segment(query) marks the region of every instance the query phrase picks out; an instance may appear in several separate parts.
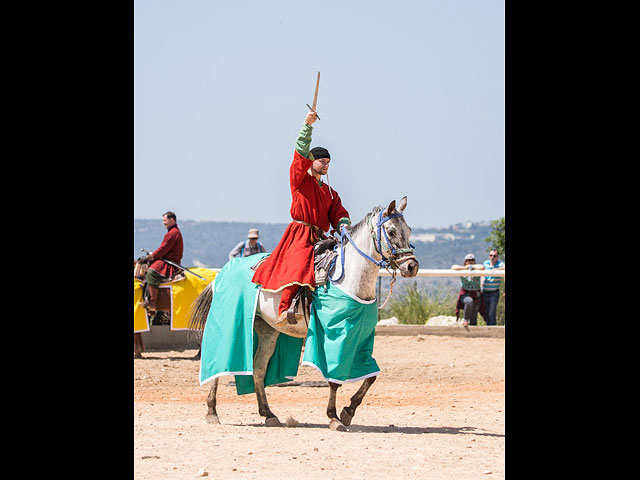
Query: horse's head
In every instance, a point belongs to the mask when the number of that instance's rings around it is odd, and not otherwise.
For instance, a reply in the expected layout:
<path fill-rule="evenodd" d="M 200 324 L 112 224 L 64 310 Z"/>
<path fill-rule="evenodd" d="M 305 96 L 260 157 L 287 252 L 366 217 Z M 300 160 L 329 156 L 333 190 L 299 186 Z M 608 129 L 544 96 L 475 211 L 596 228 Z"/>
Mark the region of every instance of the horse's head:
<path fill-rule="evenodd" d="M 394 199 L 386 209 L 380 211 L 380 213 L 372 216 L 372 226 L 375 225 L 374 232 L 374 241 L 378 252 L 383 258 L 387 258 L 391 267 L 398 269 L 403 277 L 413 277 L 417 275 L 419 267 L 419 263 L 416 258 L 413 251 L 413 247 L 410 243 L 411 228 L 407 224 L 404 218 L 403 213 L 407 204 L 407 197 L 403 196 L 396 210 L 396 203 Z"/>

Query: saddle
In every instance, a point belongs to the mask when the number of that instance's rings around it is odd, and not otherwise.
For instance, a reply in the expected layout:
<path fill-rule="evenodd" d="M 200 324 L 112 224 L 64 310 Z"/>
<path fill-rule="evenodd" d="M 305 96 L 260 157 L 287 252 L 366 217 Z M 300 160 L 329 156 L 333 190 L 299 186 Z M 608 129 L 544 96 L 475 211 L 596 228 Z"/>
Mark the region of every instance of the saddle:
<path fill-rule="evenodd" d="M 338 252 L 333 250 L 333 247 L 337 244 L 337 240 L 333 237 L 320 241 L 314 245 L 314 261 L 315 281 L 316 287 L 325 285 L 328 277 L 333 260 L 338 256 Z"/>
<path fill-rule="evenodd" d="M 315 284 L 316 287 L 325 285 L 330 272 L 333 260 L 338 256 L 338 252 L 334 251 L 333 248 L 338 242 L 335 238 L 331 237 L 320 241 L 314 245 L 314 262 Z M 291 323 L 296 323 L 294 315 L 300 304 L 304 315 L 305 321 L 308 327 L 310 312 L 310 307 L 312 300 L 312 291 L 308 286 L 302 286 L 294 297 L 288 310 L 287 320 Z"/>
<path fill-rule="evenodd" d="M 142 281 L 146 284 L 146 275 L 149 269 L 149 265 L 145 263 L 140 263 L 134 260 L 134 278 Z M 184 279 L 185 275 L 184 271 L 180 270 L 173 275 L 169 277 L 162 277 L 161 283 L 172 283 L 180 281 Z"/>
<path fill-rule="evenodd" d="M 147 306 L 149 299 L 149 294 L 147 286 L 146 276 L 149 266 L 145 264 L 134 262 L 134 278 L 142 281 L 142 289 L 143 306 Z M 156 301 L 156 311 L 161 312 L 171 312 L 172 301 L 171 294 L 171 290 L 168 288 L 158 288 L 158 297 Z M 169 277 L 163 277 L 161 283 L 174 283 L 182 280 L 186 277 L 184 271 L 179 271 Z"/>

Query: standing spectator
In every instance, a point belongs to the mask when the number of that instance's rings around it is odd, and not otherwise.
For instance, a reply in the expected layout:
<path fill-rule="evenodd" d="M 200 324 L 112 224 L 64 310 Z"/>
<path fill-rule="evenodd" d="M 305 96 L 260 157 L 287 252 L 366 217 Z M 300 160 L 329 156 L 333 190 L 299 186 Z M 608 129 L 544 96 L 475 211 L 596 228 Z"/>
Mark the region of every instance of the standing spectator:
<path fill-rule="evenodd" d="M 499 291 L 502 279 L 502 277 L 497 277 L 487 276 L 483 278 L 482 289 L 482 295 L 487 315 L 487 325 L 496 325 L 496 316 L 497 306 L 499 299 Z M 505 270 L 505 263 L 499 260 L 497 250 L 491 250 L 489 253 L 489 259 L 484 261 L 483 264 L 484 268 L 488 270 Z"/>
<path fill-rule="evenodd" d="M 259 231 L 253 227 L 248 233 L 247 240 L 240 242 L 230 251 L 228 256 L 230 260 L 237 257 L 245 257 L 260 253 L 265 253 L 266 251 L 262 244 L 258 241 L 259 235 Z"/>
<path fill-rule="evenodd" d="M 477 315 L 482 309 L 481 281 L 481 277 L 477 276 L 470 276 L 466 277 L 460 277 L 461 283 L 461 289 L 458 297 L 456 309 L 456 318 L 458 318 L 460 308 L 464 310 L 464 317 L 463 326 L 466 327 L 469 325 L 477 325 Z M 485 267 L 481 264 L 475 264 L 475 255 L 469 254 L 465 256 L 464 265 L 452 265 L 451 270 L 484 270 Z"/>

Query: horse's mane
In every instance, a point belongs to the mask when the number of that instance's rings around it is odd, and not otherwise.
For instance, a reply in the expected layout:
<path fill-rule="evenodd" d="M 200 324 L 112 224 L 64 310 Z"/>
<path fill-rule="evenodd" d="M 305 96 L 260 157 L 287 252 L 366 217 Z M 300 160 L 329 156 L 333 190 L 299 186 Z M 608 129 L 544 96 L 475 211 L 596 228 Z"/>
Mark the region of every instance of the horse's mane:
<path fill-rule="evenodd" d="M 367 228 L 367 221 L 369 217 L 379 211 L 383 207 L 377 206 L 372 209 L 372 211 L 365 215 L 363 219 L 362 219 L 357 223 L 348 227 L 347 226 L 347 230 L 352 237 L 362 228 Z"/>

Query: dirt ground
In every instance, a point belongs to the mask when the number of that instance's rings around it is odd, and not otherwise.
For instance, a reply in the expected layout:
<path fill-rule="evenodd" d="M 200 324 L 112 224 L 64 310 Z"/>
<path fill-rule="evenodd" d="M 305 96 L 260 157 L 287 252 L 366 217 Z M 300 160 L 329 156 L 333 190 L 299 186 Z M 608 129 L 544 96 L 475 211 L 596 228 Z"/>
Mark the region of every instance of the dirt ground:
<path fill-rule="evenodd" d="M 198 350 L 144 352 L 143 359 L 134 359 L 134 479 L 145 479 L 293 479 L 503 479 L 505 475 L 505 339 L 418 335 L 414 336 L 377 336 L 373 353 L 382 371 L 358 409 L 348 432 L 330 431 L 326 414 L 329 388 L 321 385 L 322 377 L 313 367 L 301 366 L 295 382 L 310 382 L 306 385 L 266 387 L 270 406 L 283 424 L 289 416 L 299 422 L 296 427 L 268 428 L 258 413 L 255 395 L 236 395 L 233 377 L 221 377 L 218 393 L 218 413 L 222 425 L 206 424 L 206 398 L 211 384 L 198 385 L 199 361 L 191 359 Z M 338 391 L 337 409 L 339 413 L 362 383 L 344 384 Z"/>

